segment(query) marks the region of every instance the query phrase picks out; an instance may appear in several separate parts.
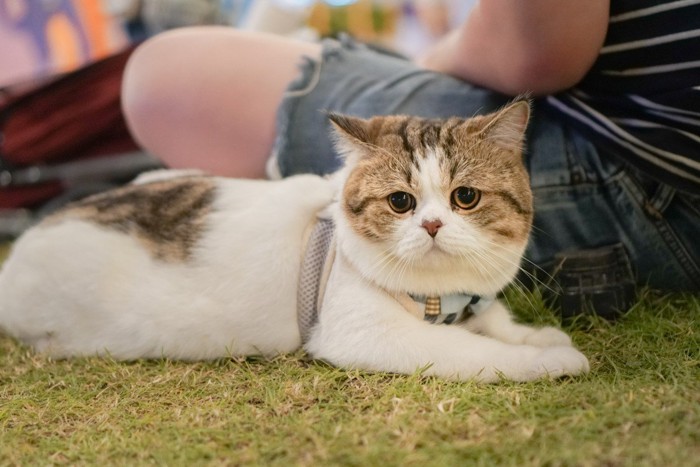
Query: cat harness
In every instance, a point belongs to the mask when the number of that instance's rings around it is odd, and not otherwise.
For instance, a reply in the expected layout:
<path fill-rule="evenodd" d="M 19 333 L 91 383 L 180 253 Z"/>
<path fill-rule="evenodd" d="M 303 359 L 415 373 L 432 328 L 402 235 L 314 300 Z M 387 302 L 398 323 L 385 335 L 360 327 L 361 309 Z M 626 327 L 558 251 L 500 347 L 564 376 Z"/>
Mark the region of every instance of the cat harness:
<path fill-rule="evenodd" d="M 318 321 L 325 288 L 335 256 L 334 239 L 334 225 L 332 219 L 324 213 L 319 215 L 308 236 L 301 266 L 297 293 L 298 323 L 303 343 L 307 342 L 310 337 L 311 330 Z M 428 296 L 408 294 L 392 294 L 397 301 L 412 314 L 425 321 L 434 324 L 454 324 L 462 322 L 472 315 L 477 314 L 487 309 L 495 299 L 472 294 L 459 293 L 440 296 Z"/>

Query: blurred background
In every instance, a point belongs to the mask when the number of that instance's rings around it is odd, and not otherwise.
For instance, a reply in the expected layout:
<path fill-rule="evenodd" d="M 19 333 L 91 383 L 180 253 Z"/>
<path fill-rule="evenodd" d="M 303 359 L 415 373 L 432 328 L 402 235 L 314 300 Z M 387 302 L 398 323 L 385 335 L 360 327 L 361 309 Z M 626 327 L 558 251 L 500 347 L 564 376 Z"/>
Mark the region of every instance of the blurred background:
<path fill-rule="evenodd" d="M 310 40 L 347 33 L 362 41 L 380 45 L 410 57 L 419 54 L 437 38 L 463 19 L 475 0 L 0 0 L 0 88 L 43 76 L 68 71 L 115 52 L 164 30 L 191 25 L 215 24 L 267 32 Z"/>
<path fill-rule="evenodd" d="M 160 162 L 140 149 L 129 134 L 120 109 L 121 77 L 130 53 L 138 43 L 164 30 L 195 25 L 215 25 L 269 33 L 309 41 L 346 34 L 358 40 L 409 58 L 419 55 L 444 34 L 464 19 L 475 0 L 0 0 L 0 240 L 15 237 L 43 216 L 70 201 L 123 184 L 142 171 L 161 167 Z"/>

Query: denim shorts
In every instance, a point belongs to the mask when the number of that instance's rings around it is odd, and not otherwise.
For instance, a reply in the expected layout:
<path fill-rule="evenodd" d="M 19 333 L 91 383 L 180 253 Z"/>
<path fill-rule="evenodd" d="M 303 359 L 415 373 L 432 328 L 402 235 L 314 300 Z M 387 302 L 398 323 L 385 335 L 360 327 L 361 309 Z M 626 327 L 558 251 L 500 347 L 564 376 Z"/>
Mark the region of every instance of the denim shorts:
<path fill-rule="evenodd" d="M 535 215 L 532 236 L 526 254 L 527 259 L 545 270 L 553 266 L 555 254 L 565 250 L 594 248 L 619 243 L 626 247 L 639 283 L 666 290 L 700 290 L 700 198 L 681 193 L 638 172 L 610 154 L 605 154 L 550 112 L 544 102 L 535 101 L 528 133 L 525 160 L 530 176 L 535 199 Z M 411 62 L 347 40 L 325 40 L 321 60 L 304 59 L 299 78 L 290 84 L 277 116 L 277 135 L 268 170 L 272 176 L 287 176 L 300 173 L 330 174 L 341 165 L 330 138 L 330 126 L 325 114 L 330 111 L 365 117 L 376 115 L 407 114 L 428 117 L 472 116 L 493 111 L 510 101 L 507 97 L 444 75 L 420 69 Z"/>

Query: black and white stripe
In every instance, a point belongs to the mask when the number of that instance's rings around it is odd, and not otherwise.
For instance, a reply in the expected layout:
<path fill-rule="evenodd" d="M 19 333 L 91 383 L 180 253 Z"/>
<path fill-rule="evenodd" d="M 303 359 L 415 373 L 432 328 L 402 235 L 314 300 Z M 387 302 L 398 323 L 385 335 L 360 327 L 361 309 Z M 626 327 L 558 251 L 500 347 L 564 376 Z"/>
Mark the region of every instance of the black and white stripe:
<path fill-rule="evenodd" d="M 700 0 L 612 0 L 609 29 L 599 57 L 589 73 L 574 90 L 546 98 L 546 104 L 584 132 L 604 151 L 618 155 L 646 173 L 683 190 L 700 194 Z"/>

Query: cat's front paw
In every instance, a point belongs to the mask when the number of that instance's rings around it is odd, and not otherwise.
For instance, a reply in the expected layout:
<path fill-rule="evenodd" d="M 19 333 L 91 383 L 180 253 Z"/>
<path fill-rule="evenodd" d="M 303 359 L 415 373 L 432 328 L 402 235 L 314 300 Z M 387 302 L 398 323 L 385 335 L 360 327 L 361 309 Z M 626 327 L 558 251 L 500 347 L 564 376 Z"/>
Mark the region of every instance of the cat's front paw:
<path fill-rule="evenodd" d="M 525 336 L 524 344 L 540 347 L 570 347 L 573 345 L 570 337 L 562 331 L 553 327 L 542 327 L 544 328 L 535 329 L 529 334 Z"/>
<path fill-rule="evenodd" d="M 588 360 L 583 354 L 574 348 L 569 346 L 562 347 L 549 347 L 542 350 L 531 363 L 529 371 L 529 379 L 552 378 L 557 378 L 566 375 L 574 376 L 588 372 L 590 368 Z"/>

